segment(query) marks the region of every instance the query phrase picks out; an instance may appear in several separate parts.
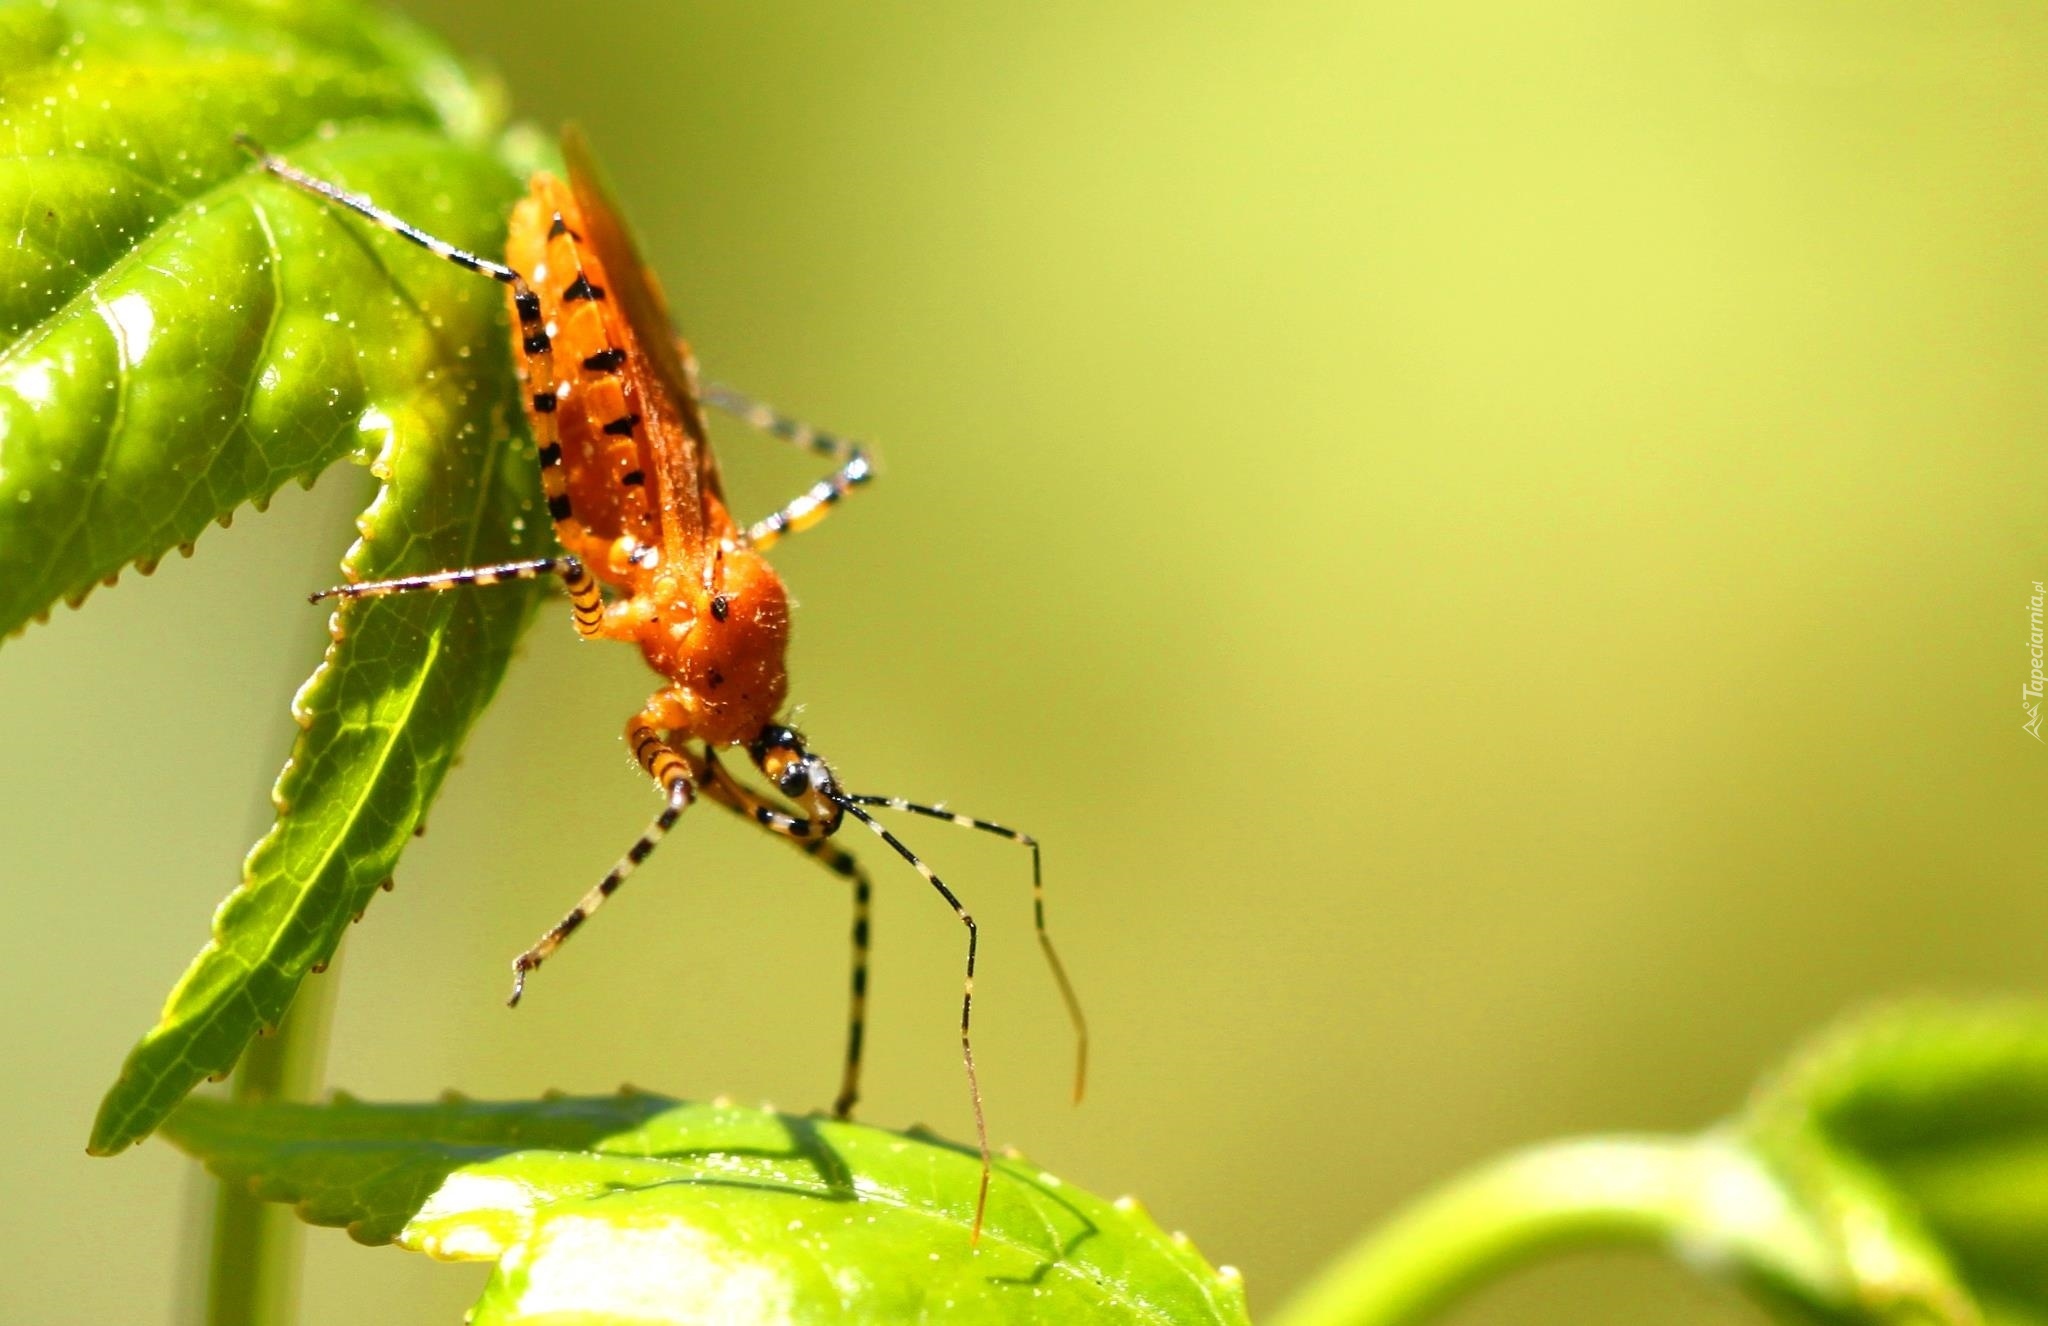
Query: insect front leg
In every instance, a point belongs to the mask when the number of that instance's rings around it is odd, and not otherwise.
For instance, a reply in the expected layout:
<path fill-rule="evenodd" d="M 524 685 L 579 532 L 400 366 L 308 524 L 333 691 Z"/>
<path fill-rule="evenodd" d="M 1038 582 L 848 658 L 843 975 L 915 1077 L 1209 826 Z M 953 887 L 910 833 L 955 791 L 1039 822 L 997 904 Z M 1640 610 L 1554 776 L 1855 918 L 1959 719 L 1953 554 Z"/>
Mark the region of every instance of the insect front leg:
<path fill-rule="evenodd" d="M 627 724 L 626 737 L 639 763 L 665 794 L 666 804 L 630 849 L 563 919 L 514 960 L 514 986 L 507 1003 L 516 1006 L 521 999 L 528 974 L 539 967 L 608 899 L 659 844 L 694 798 L 701 780 L 700 771 L 661 736 L 669 726 L 665 695 L 658 698 Z"/>
<path fill-rule="evenodd" d="M 738 391 L 714 383 L 704 390 L 704 402 L 759 430 L 782 439 L 802 450 L 841 461 L 839 468 L 773 514 L 753 524 L 746 533 L 750 544 L 765 551 L 787 533 L 802 532 L 821 521 L 833 506 L 874 476 L 873 457 L 862 443 L 820 431 Z"/>
<path fill-rule="evenodd" d="M 971 914 L 941 878 L 893 834 L 849 798 L 839 802 L 843 809 L 875 833 L 912 867 L 937 892 L 965 928 L 967 940 L 960 1022 L 960 1042 L 973 1113 L 982 1167 L 970 1242 L 978 1244 L 984 1220 L 992 1170 L 992 1159 L 982 1098 L 971 1040 L 971 1017 L 978 948 L 978 926 Z"/>
<path fill-rule="evenodd" d="M 871 932 L 872 887 L 869 875 L 854 856 L 829 840 L 823 822 L 792 816 L 738 781 L 707 752 L 706 777 L 700 788 L 706 798 L 783 838 L 853 886 L 852 952 L 847 1036 L 841 1086 L 832 1108 L 835 1119 L 849 1119 L 859 1098 L 862 1072 Z"/>
<path fill-rule="evenodd" d="M 1032 901 L 1035 927 L 1038 943 L 1067 1011 L 1075 1035 L 1076 1060 L 1072 1099 L 1078 1105 L 1084 1096 L 1087 1073 L 1089 1039 L 1084 1011 L 1047 929 L 1041 848 L 1037 838 L 1018 830 L 936 806 L 914 803 L 901 798 L 851 794 L 845 799 L 852 804 L 911 813 L 984 832 L 1030 849 L 1032 861 Z"/>
<path fill-rule="evenodd" d="M 494 585 L 552 575 L 560 576 L 571 600 L 573 618 L 578 635 L 588 638 L 599 635 L 605 607 L 599 587 L 577 556 L 564 555 L 429 573 L 380 581 L 364 582 L 335 586 L 309 595 L 309 601 L 316 604 L 331 598 L 343 600 Z"/>

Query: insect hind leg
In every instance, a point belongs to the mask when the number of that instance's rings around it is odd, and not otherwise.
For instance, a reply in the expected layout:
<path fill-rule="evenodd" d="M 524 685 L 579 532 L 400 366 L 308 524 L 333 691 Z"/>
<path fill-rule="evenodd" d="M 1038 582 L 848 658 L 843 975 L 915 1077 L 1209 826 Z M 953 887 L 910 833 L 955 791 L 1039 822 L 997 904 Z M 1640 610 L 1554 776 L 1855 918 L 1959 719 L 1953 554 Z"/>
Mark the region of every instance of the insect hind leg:
<path fill-rule="evenodd" d="M 235 142 L 255 159 L 263 170 L 301 190 L 356 213 L 445 260 L 508 285 L 525 286 L 522 278 L 509 267 L 474 254 L 436 237 L 379 206 L 366 197 L 304 172 L 269 152 L 247 134 L 235 134 Z"/>
<path fill-rule="evenodd" d="M 262 169 L 287 184 L 328 203 L 354 213 L 454 265 L 488 277 L 509 288 L 513 310 L 519 325 L 517 338 L 528 392 L 528 416 L 541 469 L 543 493 L 560 542 L 567 548 L 579 548 L 583 527 L 575 518 L 562 465 L 562 452 L 555 417 L 561 398 L 553 361 L 553 344 L 540 297 L 518 271 L 450 244 L 360 195 L 305 172 L 269 152 L 247 135 L 237 134 L 236 143 L 251 154 Z"/>

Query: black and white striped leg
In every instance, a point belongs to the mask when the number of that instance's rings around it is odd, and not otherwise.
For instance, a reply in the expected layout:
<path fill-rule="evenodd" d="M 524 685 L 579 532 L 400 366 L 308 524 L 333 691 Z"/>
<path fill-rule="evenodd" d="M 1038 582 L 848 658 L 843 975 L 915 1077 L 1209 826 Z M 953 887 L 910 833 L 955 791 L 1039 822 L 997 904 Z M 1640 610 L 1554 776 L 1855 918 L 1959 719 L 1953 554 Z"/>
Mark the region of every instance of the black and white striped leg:
<path fill-rule="evenodd" d="M 827 839 L 820 823 L 788 814 L 733 778 L 708 751 L 703 795 L 781 837 L 853 885 L 852 951 L 847 1039 L 841 1086 L 832 1108 L 835 1119 L 849 1119 L 859 1098 L 862 1072 L 871 939 L 872 888 L 869 876 L 854 856 Z"/>
<path fill-rule="evenodd" d="M 871 943 L 872 887 L 866 871 L 850 853 L 822 839 L 799 844 L 802 850 L 851 882 L 853 893 L 850 982 L 846 1047 L 841 1086 L 832 1108 L 835 1119 L 849 1120 L 860 1097 Z"/>
<path fill-rule="evenodd" d="M 604 605 L 599 587 L 578 558 L 567 554 L 549 557 L 429 573 L 381 581 L 355 583 L 332 587 L 309 595 L 309 601 L 316 604 L 330 598 L 347 599 L 378 597 L 402 593 L 437 591 L 474 586 L 481 587 L 554 575 L 561 578 L 570 596 L 573 615 L 579 634 L 594 637 L 603 619 Z"/>
<path fill-rule="evenodd" d="M 470 253 L 436 237 L 378 206 L 368 198 L 301 171 L 281 158 L 269 153 L 249 135 L 236 134 L 235 142 L 253 156 L 262 169 L 300 189 L 354 212 L 444 259 L 507 284 L 523 283 L 516 272 L 503 265 Z"/>
<path fill-rule="evenodd" d="M 1027 833 L 937 807 L 913 803 L 902 799 L 858 795 L 845 798 L 856 805 L 878 807 L 921 815 L 982 831 L 1028 847 L 1032 856 L 1034 920 L 1038 941 L 1068 1012 L 1076 1039 L 1076 1067 L 1072 1099 L 1079 1104 L 1085 1091 L 1089 1044 L 1085 1015 L 1062 962 L 1052 942 L 1046 925 L 1041 847 L 1037 840 Z"/>
<path fill-rule="evenodd" d="M 769 549 L 786 534 L 804 531 L 819 523 L 835 505 L 873 477 L 873 466 L 867 454 L 858 450 L 841 467 L 777 511 L 751 525 L 746 536 L 751 545 L 761 550 Z"/>
<path fill-rule="evenodd" d="M 627 737 L 639 762 L 665 791 L 666 804 L 630 849 L 563 919 L 514 960 L 514 985 L 507 1004 L 515 1007 L 522 997 L 528 974 L 538 968 L 611 896 L 653 851 L 695 797 L 697 774 L 687 761 L 660 737 L 651 715 L 641 714 L 628 726 Z"/>
<path fill-rule="evenodd" d="M 703 393 L 705 403 L 807 452 L 826 456 L 841 462 L 839 468 L 778 511 L 750 526 L 747 537 L 754 547 L 766 550 L 788 533 L 801 532 L 822 520 L 832 507 L 874 476 L 873 457 L 862 443 L 816 429 L 732 388 L 712 383 Z"/>
<path fill-rule="evenodd" d="M 850 798 L 838 801 L 842 807 L 876 834 L 916 870 L 949 905 L 968 932 L 960 1030 L 963 1059 L 971 1097 L 981 1161 L 981 1173 L 970 1243 L 978 1244 L 985 1214 L 992 1170 L 992 1161 L 982 1099 L 971 1043 L 971 1013 L 978 946 L 978 926 L 958 898 L 929 867 L 887 829 Z"/>
<path fill-rule="evenodd" d="M 729 386 L 713 383 L 705 386 L 702 397 L 704 403 L 758 430 L 779 438 L 804 451 L 844 462 L 865 451 L 863 443 L 817 429 Z"/>
<path fill-rule="evenodd" d="M 553 335 L 545 321 L 540 298 L 521 274 L 509 267 L 458 248 L 391 213 L 366 198 L 304 172 L 268 152 L 247 135 L 236 135 L 236 142 L 251 154 L 263 170 L 296 188 L 356 214 L 455 265 L 498 281 L 510 289 L 514 313 L 519 323 L 519 343 L 529 404 L 528 415 L 541 468 L 542 490 L 558 537 L 564 547 L 579 547 L 583 528 L 575 518 L 568 492 L 555 418 L 565 384 L 558 384 L 553 365 Z"/>

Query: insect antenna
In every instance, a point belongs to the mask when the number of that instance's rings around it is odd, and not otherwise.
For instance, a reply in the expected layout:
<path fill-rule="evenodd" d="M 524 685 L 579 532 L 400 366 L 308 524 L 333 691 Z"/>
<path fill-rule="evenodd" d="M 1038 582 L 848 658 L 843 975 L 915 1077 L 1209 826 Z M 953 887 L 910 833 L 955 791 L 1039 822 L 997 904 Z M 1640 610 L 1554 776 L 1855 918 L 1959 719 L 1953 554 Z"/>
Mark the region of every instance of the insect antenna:
<path fill-rule="evenodd" d="M 883 808 L 920 815 L 991 834 L 1029 848 L 1032 860 L 1034 920 L 1038 941 L 1067 1010 L 1076 1037 L 1076 1066 L 1073 1090 L 1073 1103 L 1081 1102 L 1085 1088 L 1089 1043 L 1085 1014 L 1046 927 L 1041 847 L 1037 839 L 1030 834 L 939 807 L 913 803 L 900 798 L 865 795 L 846 795 L 842 804 Z"/>
<path fill-rule="evenodd" d="M 960 1029 L 964 1063 L 972 1102 L 981 1166 L 981 1173 L 970 1243 L 978 1244 L 984 1219 L 992 1170 L 992 1162 L 982 1098 L 970 1038 L 971 1011 L 978 944 L 978 928 L 970 913 L 942 880 L 888 829 L 862 809 L 862 799 L 828 791 L 831 800 L 871 830 L 905 860 L 941 895 L 967 929 L 968 938 Z"/>

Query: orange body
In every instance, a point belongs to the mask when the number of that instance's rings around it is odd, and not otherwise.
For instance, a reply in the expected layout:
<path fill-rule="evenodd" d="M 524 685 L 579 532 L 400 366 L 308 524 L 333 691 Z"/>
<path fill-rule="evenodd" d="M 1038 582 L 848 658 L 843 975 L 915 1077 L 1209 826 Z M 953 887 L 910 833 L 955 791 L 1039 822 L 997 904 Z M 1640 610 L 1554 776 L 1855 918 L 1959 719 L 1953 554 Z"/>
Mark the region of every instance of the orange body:
<path fill-rule="evenodd" d="M 1085 1070 L 1087 1029 L 1045 928 L 1037 843 L 1029 835 L 933 805 L 847 792 L 827 763 L 776 717 L 787 695 L 788 595 L 762 553 L 784 534 L 807 529 L 873 471 L 861 444 L 822 433 L 731 391 L 713 390 L 719 407 L 804 449 L 836 458 L 839 469 L 799 497 L 743 530 L 728 512 L 705 427 L 695 367 L 577 132 L 562 138 L 568 179 L 538 173 L 511 218 L 504 266 L 455 247 L 360 196 L 301 171 L 243 138 L 266 172 L 509 289 L 518 363 L 547 509 L 563 554 L 337 586 L 311 597 L 353 599 L 560 576 L 578 636 L 635 642 L 664 683 L 626 726 L 626 744 L 666 801 L 642 835 L 577 905 L 513 962 L 512 1004 L 518 1004 L 528 978 L 619 888 L 700 795 L 786 839 L 854 885 L 853 962 L 846 1059 L 834 1117 L 848 1118 L 858 1095 L 866 1004 L 870 884 L 858 861 L 828 840 L 851 820 L 872 831 L 926 880 L 967 930 L 959 1030 L 981 1161 L 972 1237 L 979 1238 L 993 1166 L 970 1038 L 978 929 L 957 895 L 872 813 L 875 808 L 916 814 L 995 834 L 1032 850 L 1035 926 L 1077 1033 L 1076 1100 Z M 717 746 L 740 746 L 785 802 L 762 795 L 731 776 L 717 758 Z"/>
<path fill-rule="evenodd" d="M 558 536 L 599 581 L 622 591 L 606 609 L 602 635 L 638 644 L 647 663 L 671 683 L 657 701 L 672 737 L 729 746 L 750 741 L 773 719 L 787 696 L 788 597 L 776 573 L 743 539 L 725 504 L 686 346 L 670 337 L 666 305 L 598 186 L 572 155 L 572 185 L 539 173 L 511 218 L 506 263 L 530 278 L 552 341 L 558 388 L 552 414 L 560 451 L 559 466 L 543 472 L 550 498 L 565 496 L 574 517 L 557 521 Z"/>

